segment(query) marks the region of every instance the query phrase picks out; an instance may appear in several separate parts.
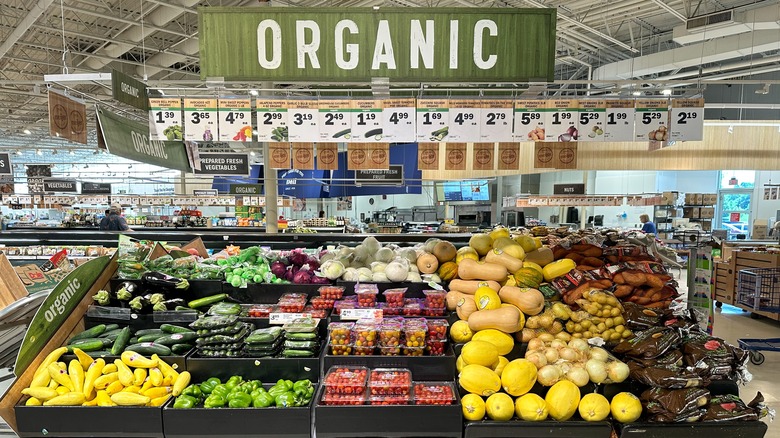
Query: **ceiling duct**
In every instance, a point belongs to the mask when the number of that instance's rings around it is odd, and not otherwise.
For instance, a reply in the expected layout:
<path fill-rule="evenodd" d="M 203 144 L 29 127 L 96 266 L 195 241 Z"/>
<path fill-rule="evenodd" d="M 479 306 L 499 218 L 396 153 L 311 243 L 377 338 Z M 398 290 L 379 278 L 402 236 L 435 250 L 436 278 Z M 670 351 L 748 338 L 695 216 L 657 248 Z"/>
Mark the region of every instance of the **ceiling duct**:
<path fill-rule="evenodd" d="M 724 27 L 735 23 L 733 19 L 734 14 L 734 10 L 729 10 L 692 18 L 687 20 L 685 27 L 689 32 L 704 32 L 708 30 L 711 30 L 717 27 Z"/>
<path fill-rule="evenodd" d="M 780 29 L 780 9 L 775 2 L 775 5 L 748 10 L 726 10 L 688 19 L 686 23 L 674 28 L 672 38 L 674 42 L 684 45 L 722 37 L 755 31 Z"/>

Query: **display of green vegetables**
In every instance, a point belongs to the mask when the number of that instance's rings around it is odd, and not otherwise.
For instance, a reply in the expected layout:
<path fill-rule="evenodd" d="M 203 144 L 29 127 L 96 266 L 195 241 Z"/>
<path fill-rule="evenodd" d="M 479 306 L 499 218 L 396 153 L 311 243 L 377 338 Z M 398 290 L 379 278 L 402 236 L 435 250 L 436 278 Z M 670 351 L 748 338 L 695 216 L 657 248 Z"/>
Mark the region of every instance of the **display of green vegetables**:
<path fill-rule="evenodd" d="M 174 409 L 209 408 L 276 408 L 304 407 L 309 405 L 315 392 L 315 387 L 309 379 L 294 381 L 281 379 L 268 389 L 258 380 L 245 380 L 240 376 L 234 375 L 223 383 L 219 378 L 213 377 L 199 384 L 192 384 L 186 387 L 176 399 L 173 405 Z"/>
<path fill-rule="evenodd" d="M 157 354 L 159 356 L 184 355 L 192 349 L 198 336 L 193 330 L 185 327 L 169 324 L 161 324 L 159 328 L 135 330 L 128 326 L 122 327 L 116 324 L 98 324 L 75 335 L 69 339 L 67 345 L 69 352 L 73 352 L 77 348 L 95 357 L 112 356 L 117 356 L 126 351 L 133 351 L 145 355 Z"/>

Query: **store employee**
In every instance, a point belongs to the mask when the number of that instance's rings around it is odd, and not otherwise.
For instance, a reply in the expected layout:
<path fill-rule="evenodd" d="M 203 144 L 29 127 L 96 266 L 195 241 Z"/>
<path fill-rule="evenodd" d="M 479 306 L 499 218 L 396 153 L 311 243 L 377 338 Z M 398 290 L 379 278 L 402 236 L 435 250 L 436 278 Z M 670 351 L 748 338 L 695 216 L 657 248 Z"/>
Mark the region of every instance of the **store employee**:
<path fill-rule="evenodd" d="M 647 214 L 641 214 L 640 217 L 640 221 L 643 225 L 641 231 L 650 234 L 657 234 L 656 225 L 652 222 Z"/>
<path fill-rule="evenodd" d="M 121 206 L 118 204 L 112 204 L 106 216 L 101 220 L 100 227 L 100 231 L 132 231 L 123 217 L 120 216 L 121 210 Z"/>

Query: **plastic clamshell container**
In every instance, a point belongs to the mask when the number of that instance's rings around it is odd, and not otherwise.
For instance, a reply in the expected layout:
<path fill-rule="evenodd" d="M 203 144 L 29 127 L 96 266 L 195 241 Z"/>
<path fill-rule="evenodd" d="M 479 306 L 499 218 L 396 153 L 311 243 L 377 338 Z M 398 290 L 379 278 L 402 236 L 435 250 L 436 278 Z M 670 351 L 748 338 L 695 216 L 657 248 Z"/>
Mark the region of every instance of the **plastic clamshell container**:
<path fill-rule="evenodd" d="M 331 355 L 340 356 L 353 355 L 353 344 L 335 345 L 331 344 L 329 346 L 329 351 Z"/>
<path fill-rule="evenodd" d="M 407 405 L 411 403 L 412 399 L 411 394 L 393 394 L 389 395 L 371 395 L 369 399 L 371 405 Z"/>
<path fill-rule="evenodd" d="M 424 319 L 407 319 L 403 325 L 404 345 L 408 347 L 424 347 L 427 334 L 427 325 Z"/>
<path fill-rule="evenodd" d="M 446 316 L 447 309 L 445 308 L 427 308 L 427 307 L 422 311 L 422 315 L 428 317 L 442 317 Z"/>
<path fill-rule="evenodd" d="M 365 404 L 367 399 L 367 395 L 365 392 L 361 394 L 357 395 L 351 394 L 349 395 L 345 394 L 329 393 L 326 391 L 323 395 L 321 401 L 321 405 L 330 405 L 334 406 L 341 405 L 361 405 Z"/>
<path fill-rule="evenodd" d="M 341 299 L 346 288 L 342 286 L 332 286 L 321 286 L 318 290 L 319 296 L 325 299 L 333 300 L 337 300 Z"/>
<path fill-rule="evenodd" d="M 352 334 L 355 324 L 351 322 L 333 322 L 329 324 L 328 329 L 331 345 L 346 345 L 353 344 Z"/>
<path fill-rule="evenodd" d="M 383 292 L 384 297 L 388 307 L 403 307 L 404 303 L 404 299 L 407 288 L 394 288 L 392 289 L 388 289 Z"/>
<path fill-rule="evenodd" d="M 369 375 L 369 392 L 372 396 L 377 395 L 407 395 L 411 394 L 412 376 L 410 369 L 400 368 L 377 368 L 372 370 Z"/>
<path fill-rule="evenodd" d="M 248 317 L 264 318 L 268 318 L 270 314 L 274 309 L 276 305 L 266 304 L 255 304 L 248 308 Z"/>
<path fill-rule="evenodd" d="M 306 301 L 294 300 L 279 300 L 277 306 L 282 313 L 302 313 L 306 305 Z"/>
<path fill-rule="evenodd" d="M 298 293 L 289 292 L 282 294 L 279 299 L 279 301 L 286 300 L 286 299 L 293 300 L 301 300 L 305 301 L 308 300 L 308 295 L 303 293 Z"/>
<path fill-rule="evenodd" d="M 378 292 L 371 290 L 363 290 L 359 291 L 356 291 L 357 301 L 357 307 L 362 308 L 375 308 L 377 303 L 377 298 Z"/>
<path fill-rule="evenodd" d="M 327 317 L 328 315 L 328 310 L 324 309 L 320 309 L 316 308 L 311 305 L 307 305 L 303 310 L 304 315 L 305 314 L 310 314 L 314 318 L 319 318 L 323 319 Z"/>
<path fill-rule="evenodd" d="M 382 347 L 398 347 L 401 343 L 402 332 L 403 324 L 392 320 L 383 320 L 379 327 L 378 331 L 379 345 Z"/>
<path fill-rule="evenodd" d="M 354 309 L 357 305 L 356 301 L 341 300 L 337 300 L 334 304 L 333 310 L 333 314 L 340 315 L 342 309 Z"/>
<path fill-rule="evenodd" d="M 352 333 L 355 347 L 372 347 L 377 345 L 377 335 L 379 324 L 372 320 L 359 320 L 353 325 Z"/>
<path fill-rule="evenodd" d="M 367 381 L 369 372 L 367 367 L 355 366 L 333 366 L 327 372 L 324 379 L 325 393 L 334 394 L 359 395 L 366 393 Z"/>
<path fill-rule="evenodd" d="M 315 309 L 324 310 L 328 310 L 333 309 L 335 303 L 335 299 L 331 299 L 322 297 L 321 295 L 317 297 L 312 297 L 310 301 L 310 305 Z"/>
<path fill-rule="evenodd" d="M 422 316 L 424 308 L 424 305 L 418 302 L 412 302 L 404 305 L 402 309 L 402 315 L 407 316 Z"/>
<path fill-rule="evenodd" d="M 404 307 L 389 307 L 388 308 L 387 303 L 381 302 L 377 304 L 377 308 L 381 309 L 383 313 L 383 316 L 397 316 L 402 314 L 403 308 Z"/>
<path fill-rule="evenodd" d="M 442 319 L 426 319 L 427 333 L 427 340 L 437 340 L 442 341 L 447 339 L 447 334 L 449 326 L 449 321 Z"/>
<path fill-rule="evenodd" d="M 365 283 L 358 283 L 360 284 L 356 284 L 354 288 L 355 294 L 358 294 L 358 292 L 368 291 L 369 292 L 373 292 L 377 294 L 378 294 L 379 290 L 379 289 L 377 284 Z"/>
<path fill-rule="evenodd" d="M 414 382 L 413 388 L 414 400 L 414 404 L 421 405 L 450 405 L 454 403 L 455 399 L 455 388 L 453 382 Z"/>
<path fill-rule="evenodd" d="M 353 349 L 352 354 L 358 356 L 367 356 L 374 355 L 375 353 L 376 348 L 373 346 L 354 346 Z"/>
<path fill-rule="evenodd" d="M 441 341 L 443 340 L 428 340 L 425 349 L 426 354 L 430 356 L 441 356 L 445 355 L 446 348 L 447 344 L 447 340 Z M 408 348 L 413 348 L 411 347 L 405 347 Z"/>
<path fill-rule="evenodd" d="M 402 352 L 404 356 L 422 356 L 424 355 L 425 347 L 408 347 L 404 346 L 403 348 L 402 346 Z"/>
<path fill-rule="evenodd" d="M 318 319 L 304 318 L 299 318 L 291 322 L 285 323 L 282 327 L 285 332 L 292 333 L 308 333 L 315 332 L 317 329 L 319 321 Z"/>
<path fill-rule="evenodd" d="M 437 309 L 446 307 L 445 299 L 446 297 L 446 292 L 439 290 L 422 290 L 425 297 L 425 302 L 426 308 L 432 308 Z"/>
<path fill-rule="evenodd" d="M 400 356 L 401 354 L 401 348 L 402 347 L 399 346 L 395 347 L 379 347 L 379 354 L 382 356 Z"/>

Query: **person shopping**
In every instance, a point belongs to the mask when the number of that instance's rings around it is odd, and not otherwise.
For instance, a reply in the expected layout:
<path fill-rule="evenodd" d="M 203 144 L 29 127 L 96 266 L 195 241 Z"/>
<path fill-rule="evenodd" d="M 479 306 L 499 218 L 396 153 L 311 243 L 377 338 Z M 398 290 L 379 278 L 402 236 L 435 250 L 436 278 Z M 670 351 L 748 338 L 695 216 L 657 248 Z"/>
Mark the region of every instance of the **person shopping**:
<path fill-rule="evenodd" d="M 107 215 L 101 220 L 100 227 L 100 231 L 132 231 L 123 217 L 121 217 L 121 206 L 118 204 L 112 204 Z"/>
<path fill-rule="evenodd" d="M 640 221 L 643 225 L 640 231 L 650 234 L 657 234 L 656 226 L 650 219 L 648 214 L 641 214 L 640 217 Z"/>

